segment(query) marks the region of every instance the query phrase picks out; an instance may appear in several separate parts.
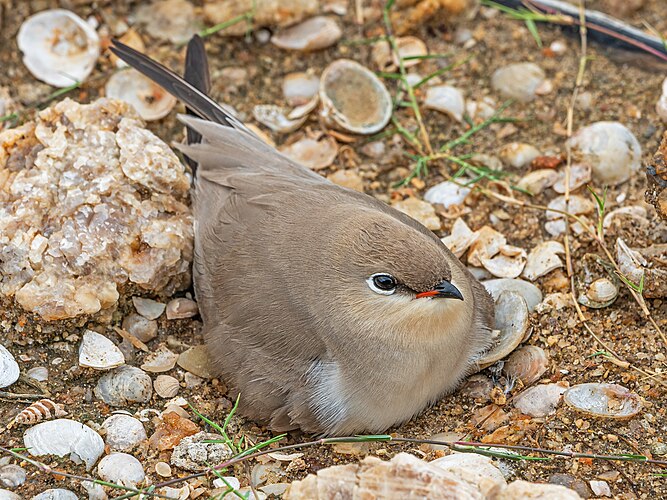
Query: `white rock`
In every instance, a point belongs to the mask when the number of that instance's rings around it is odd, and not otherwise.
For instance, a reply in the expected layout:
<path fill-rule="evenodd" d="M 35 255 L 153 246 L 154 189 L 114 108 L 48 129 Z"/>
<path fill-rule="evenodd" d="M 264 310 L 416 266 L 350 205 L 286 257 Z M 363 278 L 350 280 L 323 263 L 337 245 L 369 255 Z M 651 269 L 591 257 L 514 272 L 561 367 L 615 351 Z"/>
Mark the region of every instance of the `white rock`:
<path fill-rule="evenodd" d="M 92 368 L 98 370 L 109 370 L 124 364 L 125 360 L 124 355 L 116 345 L 105 336 L 90 330 L 86 330 L 79 348 L 79 365 L 83 367 Z"/>
<path fill-rule="evenodd" d="M 54 489 L 49 489 L 35 496 L 33 496 L 31 500 L 78 500 L 78 496 L 70 490 L 59 488 Z"/>
<path fill-rule="evenodd" d="M 591 480 L 589 482 L 591 489 L 596 496 L 601 496 L 612 497 L 612 493 L 608 483 L 606 481 L 598 480 Z"/>
<path fill-rule="evenodd" d="M 544 81 L 546 77 L 544 72 L 540 67 L 533 63 L 515 63 L 498 69 L 493 74 L 491 80 L 492 87 L 504 97 L 515 99 L 521 102 L 529 102 L 535 99 L 536 95 L 536 91 Z"/>
<path fill-rule="evenodd" d="M 22 497 L 15 493 L 11 491 L 4 489 L 0 489 L 0 500 L 22 500 Z"/>
<path fill-rule="evenodd" d="M 140 315 L 149 320 L 155 320 L 160 317 L 166 308 L 166 304 L 150 299 L 141 297 L 131 297 L 136 310 Z"/>
<path fill-rule="evenodd" d="M 539 150 L 530 144 L 520 143 L 515 142 L 506 145 L 501 148 L 499 155 L 503 162 L 515 168 L 522 168 L 528 165 L 541 154 Z"/>
<path fill-rule="evenodd" d="M 450 181 L 444 181 L 428 189 L 424 195 L 424 200 L 430 203 L 443 205 L 446 209 L 455 205 L 459 205 L 463 204 L 465 199 L 472 190 L 469 188 Z"/>
<path fill-rule="evenodd" d="M 0 388 L 8 387 L 17 381 L 20 375 L 20 370 L 18 364 L 11 353 L 0 343 Z"/>
<path fill-rule="evenodd" d="M 175 447 L 171 456 L 171 464 L 186 470 L 193 471 L 204 470 L 208 468 L 207 463 L 216 464 L 220 463 L 227 459 L 231 458 L 232 452 L 226 444 L 222 443 L 205 443 L 202 441 L 211 440 L 221 440 L 222 436 L 212 433 L 200 432 L 194 435 L 186 437 Z"/>
<path fill-rule="evenodd" d="M 115 414 L 108 418 L 103 422 L 102 427 L 106 431 L 105 440 L 110 449 L 114 451 L 128 451 L 133 449 L 148 437 L 142 422 L 135 418 L 124 414 Z"/>
<path fill-rule="evenodd" d="M 455 453 L 435 460 L 429 463 L 451 473 L 467 482 L 480 490 L 483 495 L 488 496 L 493 489 L 505 487 L 507 483 L 501 471 L 495 466 L 490 458 L 472 453 Z"/>
<path fill-rule="evenodd" d="M 68 455 L 70 459 L 76 463 L 85 463 L 86 469 L 90 470 L 104 452 L 104 443 L 100 435 L 88 426 L 70 419 L 59 419 L 40 423 L 26 430 L 23 436 L 24 444 L 32 456 L 55 455 L 62 457 Z"/>

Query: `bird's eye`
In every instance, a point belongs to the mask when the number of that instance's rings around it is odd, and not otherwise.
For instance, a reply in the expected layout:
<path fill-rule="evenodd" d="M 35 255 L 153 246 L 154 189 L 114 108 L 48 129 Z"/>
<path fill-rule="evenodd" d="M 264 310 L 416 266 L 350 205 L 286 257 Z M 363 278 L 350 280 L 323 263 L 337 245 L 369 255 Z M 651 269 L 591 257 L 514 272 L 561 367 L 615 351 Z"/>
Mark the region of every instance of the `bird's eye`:
<path fill-rule="evenodd" d="M 378 273 L 369 277 L 367 280 L 368 285 L 370 289 L 379 294 L 385 295 L 389 295 L 393 294 L 396 290 L 397 282 L 395 278 L 389 274 L 383 273 Z"/>

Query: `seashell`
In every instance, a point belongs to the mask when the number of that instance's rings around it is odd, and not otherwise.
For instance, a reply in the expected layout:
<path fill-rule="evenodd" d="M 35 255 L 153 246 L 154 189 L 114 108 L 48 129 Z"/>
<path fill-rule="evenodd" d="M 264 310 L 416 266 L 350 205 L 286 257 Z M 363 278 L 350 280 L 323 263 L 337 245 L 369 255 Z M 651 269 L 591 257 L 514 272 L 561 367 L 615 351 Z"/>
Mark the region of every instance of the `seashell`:
<path fill-rule="evenodd" d="M 592 416 L 620 419 L 632 418 L 641 411 L 643 404 L 640 397 L 623 386 L 607 383 L 586 383 L 573 386 L 566 391 L 564 395 L 565 402 L 577 410 Z"/>
<path fill-rule="evenodd" d="M 307 119 L 307 115 L 301 116 L 295 119 L 288 118 L 286 109 L 280 106 L 267 104 L 253 106 L 253 115 L 255 119 L 275 132 L 282 133 L 289 133 L 294 131 L 303 125 Z"/>
<path fill-rule="evenodd" d="M 196 301 L 183 297 L 182 297 L 171 300 L 167 305 L 166 310 L 166 315 L 168 320 L 190 318 L 198 314 L 198 307 Z"/>
<path fill-rule="evenodd" d="M 67 414 L 62 405 L 49 399 L 41 399 L 41 400 L 34 402 L 23 410 L 14 418 L 13 423 L 21 425 L 31 425 L 41 421 L 53 418 L 59 418 Z"/>
<path fill-rule="evenodd" d="M 619 291 L 618 287 L 608 278 L 599 278 L 590 284 L 585 294 L 579 295 L 578 302 L 588 307 L 595 308 L 603 308 L 612 304 L 616 299 L 618 297 Z"/>
<path fill-rule="evenodd" d="M 79 349 L 79 366 L 100 370 L 108 370 L 119 366 L 125 363 L 125 359 L 123 354 L 115 344 L 105 336 L 91 330 L 85 330 Z"/>
<path fill-rule="evenodd" d="M 159 373 L 171 370 L 176 364 L 178 357 L 178 355 L 174 353 L 164 346 L 160 346 L 157 350 L 148 355 L 141 366 L 141 369 L 153 373 Z"/>
<path fill-rule="evenodd" d="M 20 465 L 11 464 L 0 465 L 0 485 L 10 488 L 16 488 L 25 483 L 27 477 L 26 472 Z M 0 491 L 0 499 L 2 495 Z"/>
<path fill-rule="evenodd" d="M 540 151 L 532 145 L 523 143 L 517 143 L 515 142 L 507 144 L 501 148 L 499 155 L 503 163 L 515 168 L 522 168 L 528 165 L 536 158 L 541 155 Z"/>
<path fill-rule="evenodd" d="M 48 489 L 41 493 L 32 497 L 31 500 L 78 500 L 78 496 L 70 490 L 61 488 L 56 488 L 54 489 Z"/>
<path fill-rule="evenodd" d="M 199 29 L 196 13 L 193 5 L 189 1 L 183 0 L 160 0 L 149 3 L 143 3 L 137 10 L 135 17 L 137 22 L 145 25 L 145 29 L 148 34 L 155 39 L 169 41 L 177 44 L 187 42 Z"/>
<path fill-rule="evenodd" d="M 633 219 L 641 225 L 645 225 L 648 224 L 646 208 L 638 205 L 633 205 L 631 206 L 627 206 L 616 209 L 608 213 L 603 220 L 603 228 L 608 230 L 611 226 L 613 221 L 616 217 L 625 217 Z"/>
<path fill-rule="evenodd" d="M 158 302 L 154 300 L 141 297 L 132 297 L 132 301 L 135 308 L 140 315 L 149 320 L 155 320 L 159 318 L 165 310 L 166 306 L 165 304 Z"/>
<path fill-rule="evenodd" d="M 20 375 L 20 370 L 18 364 L 12 354 L 0 343 L 0 388 L 8 387 L 17 381 Z"/>
<path fill-rule="evenodd" d="M 492 381 L 486 375 L 477 374 L 470 377 L 464 382 L 463 386 L 459 389 L 459 393 L 474 399 L 481 400 L 490 400 L 490 394 L 494 386 Z"/>
<path fill-rule="evenodd" d="M 569 202 L 566 207 L 565 196 L 559 196 L 553 199 L 548 205 L 549 210 L 545 213 L 547 221 L 545 225 L 546 231 L 553 236 L 557 236 L 564 233 L 566 229 L 565 220 L 565 215 L 559 212 L 565 212 L 579 216 L 591 214 L 596 210 L 595 204 L 590 199 L 577 195 L 571 195 Z M 579 234 L 584 231 L 579 222 L 575 222 L 570 225 L 575 233 Z M 581 217 L 582 220 L 587 221 L 586 217 Z"/>
<path fill-rule="evenodd" d="M 536 98 L 536 91 L 543 83 L 546 78 L 544 71 L 534 63 L 515 63 L 500 68 L 495 71 L 491 78 L 491 84 L 494 90 L 500 93 L 503 97 L 517 100 L 526 103 L 532 101 Z"/>
<path fill-rule="evenodd" d="M 659 117 L 663 122 L 667 122 L 667 94 L 662 94 L 658 101 L 657 101 L 655 109 Z"/>
<path fill-rule="evenodd" d="M 338 24 L 334 19 L 323 16 L 316 16 L 290 27 L 277 33 L 271 37 L 271 43 L 282 49 L 291 50 L 304 51 L 302 52 L 320 50 L 336 44 L 342 35 L 342 31 Z"/>
<path fill-rule="evenodd" d="M 528 173 L 517 182 L 517 187 L 518 187 L 534 195 L 540 194 L 546 189 L 554 185 L 559 180 L 559 174 L 552 169 L 539 169 Z"/>
<path fill-rule="evenodd" d="M 160 397 L 167 398 L 171 398 L 175 396 L 178 392 L 180 388 L 179 381 L 175 378 L 171 376 L 165 375 L 159 375 L 154 382 L 154 387 L 155 391 Z"/>
<path fill-rule="evenodd" d="M 486 120 L 490 118 L 496 113 L 497 103 L 493 98 L 486 96 L 479 101 L 475 101 L 470 99 L 466 100 L 466 111 L 471 119 Z"/>
<path fill-rule="evenodd" d="M 32 456 L 55 455 L 62 457 L 68 454 L 70 459 L 76 463 L 84 463 L 87 470 L 90 470 L 104 452 L 104 443 L 100 435 L 88 426 L 70 419 L 59 419 L 40 423 L 27 429 L 23 435 L 24 445 Z"/>
<path fill-rule="evenodd" d="M 320 78 L 309 73 L 299 72 L 286 75 L 283 81 L 282 87 L 283 95 L 287 101 L 291 106 L 296 106 L 303 105 L 311 101 L 318 94 Z"/>
<path fill-rule="evenodd" d="M 388 461 L 383 461 L 376 457 L 368 456 L 358 464 L 338 465 L 321 469 L 315 474 L 309 474 L 305 479 L 293 482 L 283 497 L 288 500 L 322 500 L 330 498 L 408 498 L 414 497 L 439 499 L 450 498 L 480 499 L 484 498 L 480 490 L 454 474 L 430 463 L 425 462 L 407 453 L 400 453 Z"/>
<path fill-rule="evenodd" d="M 11 491 L 4 489 L 0 489 L 0 500 L 23 500 L 23 497 L 22 497 L 15 493 Z"/>
<path fill-rule="evenodd" d="M 82 481 L 81 485 L 88 494 L 88 500 L 108 500 L 108 497 L 102 485 L 91 481 Z"/>
<path fill-rule="evenodd" d="M 546 241 L 536 246 L 528 255 L 526 265 L 521 276 L 527 279 L 533 281 L 551 272 L 556 269 L 563 267 L 563 263 L 558 255 L 565 253 L 565 249 L 562 243 L 555 241 Z"/>
<path fill-rule="evenodd" d="M 222 478 L 216 478 L 213 482 L 213 486 L 217 488 L 226 488 L 230 486 L 237 490 L 241 488 L 239 480 L 235 477 L 231 476 L 229 476 Z M 251 483 L 256 487 L 258 485 L 255 483 Z M 257 465 L 262 465 L 261 463 Z"/>
<path fill-rule="evenodd" d="M 503 366 L 503 371 L 510 380 L 520 380 L 526 386 L 538 381 L 548 368 L 548 357 L 545 351 L 538 346 L 528 345 L 520 348 L 513 352 L 505 362 Z"/>
<path fill-rule="evenodd" d="M 355 61 L 345 59 L 341 59 L 334 62 L 327 67 L 322 75 L 320 82 L 319 96 L 322 103 L 322 116 L 325 121 L 350 132 L 369 135 L 377 132 L 384 128 L 392 117 L 392 98 L 386 88 L 375 74 Z"/>
<path fill-rule="evenodd" d="M 150 377 L 143 371 L 138 368 L 124 365 L 104 375 L 100 378 L 94 390 L 95 396 L 112 406 L 125 406 L 131 403 L 145 403 L 150 400 L 152 392 L 152 383 Z"/>
<path fill-rule="evenodd" d="M 157 492 L 167 498 L 181 500 L 187 500 L 190 496 L 191 490 L 189 485 L 186 483 L 183 487 L 179 488 L 166 487 L 160 488 Z"/>
<path fill-rule="evenodd" d="M 100 40 L 96 32 L 88 23 L 72 12 L 62 9 L 43 10 L 26 19 L 20 27 L 17 37 L 17 45 L 23 53 L 23 62 L 34 77 L 50 85 L 63 88 L 85 80 L 93 69 L 100 53 Z"/>
<path fill-rule="evenodd" d="M 520 294 L 510 291 L 503 291 L 497 300 L 495 306 L 495 326 L 499 334 L 495 340 L 492 348 L 486 353 L 481 358 L 478 362 L 479 366 L 484 367 L 504 358 L 518 347 L 518 345 L 528 337 L 530 333 L 530 322 L 528 308 L 525 300 Z"/>
<path fill-rule="evenodd" d="M 516 396 L 514 400 L 514 406 L 522 413 L 533 417 L 540 418 L 554 413 L 559 404 L 563 394 L 568 388 L 561 383 L 552 383 L 531 387 Z"/>
<path fill-rule="evenodd" d="M 327 179 L 337 185 L 360 192 L 364 192 L 364 183 L 363 178 L 354 170 L 350 169 L 348 170 L 337 170 L 328 175 L 327 174 Z"/>
<path fill-rule="evenodd" d="M 629 129 L 619 122 L 603 122 L 594 123 L 577 131 L 566 143 L 566 147 L 571 150 L 575 158 L 588 164 L 592 167 L 593 177 L 600 183 L 612 185 L 616 185 L 627 181 L 631 175 L 640 169 L 642 152 L 639 142 Z"/>
<path fill-rule="evenodd" d="M 581 187 L 591 182 L 592 170 L 590 165 L 583 163 L 575 164 L 570 166 L 570 191 L 572 192 Z M 558 181 L 554 183 L 553 188 L 557 193 L 562 194 L 566 192 L 565 185 L 565 181 L 566 173 L 564 169 L 558 173 Z"/>
<path fill-rule="evenodd" d="M 411 217 L 426 227 L 431 230 L 439 230 L 441 226 L 441 222 L 432 205 L 415 197 L 409 197 L 403 200 L 399 200 L 392 203 L 392 207 L 402 212 Z"/>
<path fill-rule="evenodd" d="M 571 296 L 569 293 L 565 293 L 555 292 L 547 295 L 541 303 L 537 306 L 535 310 L 539 313 L 543 313 L 552 310 L 559 310 L 568 307 L 572 306 Z"/>
<path fill-rule="evenodd" d="M 454 223 L 450 235 L 441 239 L 442 243 L 455 255 L 460 259 L 477 238 L 477 234 L 470 229 L 460 217 Z"/>
<path fill-rule="evenodd" d="M 118 40 L 124 44 L 140 52 L 146 52 L 145 44 L 140 34 L 132 28 L 129 28 Z M 118 68 L 127 68 L 129 65 L 112 53 L 109 56 L 110 61 Z"/>
<path fill-rule="evenodd" d="M 174 107 L 178 100 L 144 75 L 133 69 L 127 69 L 115 73 L 110 77 L 105 86 L 105 93 L 107 97 L 120 100 L 132 105 L 142 119 L 148 121 L 154 121 L 166 117 Z"/>
<path fill-rule="evenodd" d="M 122 328 L 142 342 L 146 343 L 157 337 L 158 325 L 156 321 L 148 319 L 139 314 L 132 313 L 123 319 Z"/>
<path fill-rule="evenodd" d="M 206 443 L 203 441 L 212 440 L 222 440 L 222 436 L 216 434 L 204 432 L 199 432 L 193 435 L 185 437 L 175 447 L 171 456 L 171 464 L 177 467 L 190 471 L 199 471 L 209 469 L 208 465 L 213 463 L 217 464 L 232 457 L 232 451 L 226 443 Z"/>
<path fill-rule="evenodd" d="M 106 430 L 105 441 L 107 446 L 113 451 L 127 451 L 131 450 L 147 439 L 147 435 L 144 426 L 141 421 L 131 416 L 123 414 L 114 414 L 105 420 L 102 424 L 102 429 Z"/>
<path fill-rule="evenodd" d="M 474 266 L 482 266 L 495 276 L 503 278 L 515 278 L 520 275 L 526 263 L 526 254 L 525 250 L 507 244 L 505 236 L 488 226 L 484 226 L 476 232 L 477 237 L 470 247 L 468 258 L 468 263 Z"/>
<path fill-rule="evenodd" d="M 537 305 L 541 303 L 543 298 L 542 293 L 535 285 L 526 281 L 519 279 L 494 279 L 481 282 L 490 294 L 496 302 L 503 291 L 513 291 L 521 295 L 526 302 L 530 312 L 534 311 Z"/>
<path fill-rule="evenodd" d="M 319 170 L 328 167 L 334 162 L 339 150 L 338 145 L 334 137 L 326 136 L 319 140 L 306 137 L 287 146 L 280 147 L 280 150 L 284 155 L 304 166 L 313 170 Z"/>
<path fill-rule="evenodd" d="M 640 283 L 645 271 L 645 267 L 648 263 L 641 253 L 631 249 L 622 238 L 617 238 L 615 246 L 617 263 L 623 275 L 633 283 Z"/>
<path fill-rule="evenodd" d="M 396 69 L 399 65 L 398 56 L 401 57 L 404 69 L 417 65 L 422 61 L 419 58 L 411 59 L 413 57 L 428 55 L 428 49 L 425 43 L 419 38 L 413 36 L 395 37 L 396 48 L 399 55 L 393 54 L 390 44 L 386 41 L 381 41 L 373 45 L 372 54 L 373 61 L 381 71 L 390 71 Z"/>
<path fill-rule="evenodd" d="M 460 185 L 450 181 L 444 181 L 428 189 L 424 195 L 424 199 L 430 203 L 442 205 L 446 209 L 452 206 L 463 204 L 471 189 Z"/>
<path fill-rule="evenodd" d="M 500 491 L 493 496 L 493 500 L 528 500 L 532 499 L 539 500 L 543 499 L 574 500 L 579 500 L 582 498 L 574 491 L 564 486 L 554 484 L 538 483 L 533 483 L 521 480 L 516 480 Z"/>
<path fill-rule="evenodd" d="M 493 464 L 492 460 L 488 457 L 472 453 L 453 453 L 453 454 L 431 461 L 430 465 L 436 466 L 454 475 L 480 491 L 484 496 L 484 498 L 488 498 L 493 490 L 505 487 L 507 483 L 501 471 Z"/>
<path fill-rule="evenodd" d="M 39 367 L 34 367 L 30 369 L 26 372 L 26 376 L 36 381 L 43 382 L 48 380 L 48 370 L 46 367 L 38 366 Z"/>
<path fill-rule="evenodd" d="M 447 85 L 438 85 L 427 88 L 426 95 L 424 101 L 424 107 L 438 111 L 447 114 L 459 122 L 462 122 L 465 109 L 465 99 L 461 90 L 457 88 Z"/>
<path fill-rule="evenodd" d="M 169 477 L 172 475 L 172 471 L 171 467 L 168 463 L 164 462 L 157 462 L 154 467 L 155 471 L 159 476 L 164 477 Z"/>
<path fill-rule="evenodd" d="M 134 487 L 145 479 L 145 473 L 141 464 L 135 457 L 126 453 L 118 452 L 114 452 L 101 459 L 97 469 L 97 473 L 102 480 L 128 487 Z"/>

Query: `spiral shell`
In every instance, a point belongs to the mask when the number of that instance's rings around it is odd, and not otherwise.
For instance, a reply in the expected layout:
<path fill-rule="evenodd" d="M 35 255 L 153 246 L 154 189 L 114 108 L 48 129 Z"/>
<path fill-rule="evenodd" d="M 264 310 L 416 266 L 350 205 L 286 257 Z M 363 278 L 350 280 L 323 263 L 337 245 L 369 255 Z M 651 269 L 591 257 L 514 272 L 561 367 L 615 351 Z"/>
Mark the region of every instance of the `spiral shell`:
<path fill-rule="evenodd" d="M 59 418 L 67 414 L 62 405 L 49 399 L 42 399 L 30 405 L 23 410 L 14 418 L 13 423 L 21 425 L 31 425 L 44 420 L 55 418 Z"/>

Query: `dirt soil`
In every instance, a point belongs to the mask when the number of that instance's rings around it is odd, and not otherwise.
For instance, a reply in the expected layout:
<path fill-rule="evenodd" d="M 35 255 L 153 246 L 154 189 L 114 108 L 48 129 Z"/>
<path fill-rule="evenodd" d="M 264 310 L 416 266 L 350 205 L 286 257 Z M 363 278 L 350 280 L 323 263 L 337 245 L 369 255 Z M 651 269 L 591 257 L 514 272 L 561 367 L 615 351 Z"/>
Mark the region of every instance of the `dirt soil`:
<path fill-rule="evenodd" d="M 446 397 L 414 419 L 390 432 L 406 437 L 427 438 L 445 433 L 450 437 L 604 454 L 639 454 L 659 459 L 667 452 L 667 394 L 658 381 L 594 355 L 601 348 L 580 323 L 573 307 L 532 315 L 533 333 L 527 343 L 543 347 L 551 359 L 545 378 L 572 384 L 588 382 L 619 382 L 644 398 L 644 410 L 630 421 L 591 418 L 561 404 L 555 414 L 540 419 L 512 414 L 509 422 L 492 431 L 474 425 L 470 415 L 490 403 L 458 393 Z M 424 61 L 418 69 L 423 76 L 446 64 L 469 57 L 469 61 L 442 78 L 464 90 L 468 99 L 492 95 L 489 78 L 496 68 L 515 62 L 532 61 L 541 66 L 553 83 L 553 91 L 529 104 L 513 104 L 505 114 L 521 119 L 510 128 L 500 124 L 482 132 L 455 152 L 497 155 L 503 145 L 513 141 L 531 144 L 549 155 L 563 152 L 566 112 L 578 68 L 579 40 L 554 26 L 537 26 L 545 48 L 555 41 L 564 41 L 568 49 L 560 56 L 538 47 L 523 23 L 485 12 L 454 26 L 435 21 L 412 33 L 426 42 L 431 53 L 452 54 L 449 58 Z M 255 104 L 284 102 L 281 89 L 283 75 L 313 69 L 317 74 L 337 58 L 351 58 L 373 68 L 370 45 L 362 42 L 383 33 L 379 19 L 357 26 L 352 6 L 341 21 L 345 32 L 339 44 L 322 51 L 306 54 L 283 51 L 253 38 L 229 38 L 216 35 L 206 40 L 214 82 L 212 97 L 232 105 L 249 121 Z M 92 390 L 100 374 L 78 367 L 77 350 L 83 323 L 47 325 L 7 303 L 1 314 L 0 342 L 24 360 L 22 367 L 49 366 L 47 387 L 53 400 L 65 403 L 72 419 L 99 425 L 114 410 L 93 397 Z M 591 94 L 591 107 L 574 109 L 575 128 L 600 120 L 620 121 L 630 128 L 641 143 L 644 162 L 649 161 L 665 128 L 654 110 L 666 70 L 644 64 L 630 65 L 592 43 L 582 91 Z M 12 97 L 25 106 L 46 97 L 54 89 L 35 80 L 22 63 L 15 41 L 20 22 L 36 11 L 59 6 L 73 10 L 85 19 L 93 15 L 103 24 L 108 15 L 125 20 L 139 3 L 75 0 L 1 1 L 0 9 L 0 87 L 8 87 Z M 558 458 L 546 462 L 502 461 L 511 477 L 547 483 L 554 474 L 570 475 L 580 493 L 592 495 L 587 483 L 605 473 L 614 498 L 660 498 L 667 495 L 667 483 L 658 467 L 640 463 Z M 591 327 L 617 354 L 639 368 L 664 374 L 667 349 L 625 289 L 612 307 L 584 311 Z M 360 150 L 367 140 L 355 137 L 348 152 L 322 173 L 326 175 L 345 166 L 361 175 L 366 192 L 389 200 L 412 193 L 421 196 L 427 188 L 443 180 L 456 166 L 446 163 L 431 169 L 424 179 L 398 191 L 391 186 L 406 175 L 410 160 L 398 153 L 382 161 L 368 158 Z M 483 196 L 471 196 L 465 220 L 474 230 L 488 223 L 492 212 L 505 211 L 494 227 L 507 236 L 510 243 L 528 249 L 551 238 L 544 230 L 545 212 L 512 206 Z M 270 482 L 287 482 L 330 465 L 354 461 L 367 452 L 386 459 L 403 450 L 431 460 L 445 452 L 428 447 L 377 443 L 335 447 L 323 446 L 304 449 L 304 456 L 270 478 Z M 221 422 L 230 407 L 225 381 L 212 380 L 192 389 L 182 388 L 179 394 L 203 413 Z M 176 352 L 201 342 L 199 319 L 171 321 L 159 319 L 159 335 L 150 345 L 167 344 Z M 615 225 L 606 234 L 610 245 L 622 234 L 634 247 L 666 242 L 667 228 L 650 209 L 650 228 Z M 24 462 L 30 480 L 15 492 L 27 498 L 49 487 L 65 487 L 86 495 L 76 481 L 49 476 Z M 629 182 L 608 190 L 609 209 L 643 203 L 646 179 L 640 171 Z M 468 128 L 434 111 L 424 112 L 432 144 L 440 144 L 463 133 Z M 667 35 L 667 8 L 662 0 L 648 0 L 625 20 L 641 27 L 643 20 Z M 103 94 L 103 86 L 112 68 L 104 55 L 86 84 L 67 95 L 87 102 Z M 153 56 L 175 68 L 182 68 L 184 50 L 166 42 L 154 41 L 139 28 Z M 182 140 L 183 130 L 174 118 L 178 107 L 167 118 L 148 125 L 164 141 Z M 589 238 L 576 235 L 571 243 L 576 274 L 583 255 L 600 250 Z M 568 291 L 564 271 L 555 271 L 535 283 L 545 292 Z M 157 460 L 168 458 L 146 447 L 135 452 L 154 484 L 160 480 L 152 468 Z M 254 423 L 239 418 L 234 424 L 255 442 L 272 434 Z M 6 424 L 26 402 L 0 398 L 0 423 Z M 667 300 L 655 299 L 646 301 L 657 322 L 667 330 Z M 22 429 L 15 428 L 0 434 L 0 444 L 9 448 L 23 446 Z M 455 29 L 470 28 L 477 43 L 466 49 L 454 42 Z M 47 463 L 65 471 L 84 473 L 67 459 L 46 459 Z M 148 407 L 161 409 L 165 402 L 155 395 L 149 404 L 122 408 L 132 413 Z M 244 68 L 248 73 L 237 83 L 230 82 L 224 68 Z M 126 296 L 114 317 L 117 324 L 132 307 Z M 556 195 L 550 190 L 533 198 L 532 203 L 545 205 Z M 404 125 L 415 126 L 408 109 L 396 114 Z M 588 1 L 588 8 L 613 8 L 616 2 Z M 312 439 L 294 432 L 284 441 L 285 445 Z M 235 468 L 242 483 L 247 485 L 250 466 Z M 34 388 L 18 383 L 11 392 L 35 392 Z M 391 153 L 409 149 L 391 138 Z M 444 218 L 442 235 L 446 235 L 454 220 Z M 278 145 L 295 138 L 273 134 Z M 510 168 L 515 180 L 529 170 Z M 508 395 L 507 412 L 512 410 L 511 399 L 521 388 Z M 311 118 L 308 127 L 321 129 L 315 117 Z M 138 352 L 134 365 L 141 364 L 143 353 Z M 183 372 L 177 368 L 170 373 L 182 378 Z M 145 423 L 150 437 L 155 424 Z"/>

